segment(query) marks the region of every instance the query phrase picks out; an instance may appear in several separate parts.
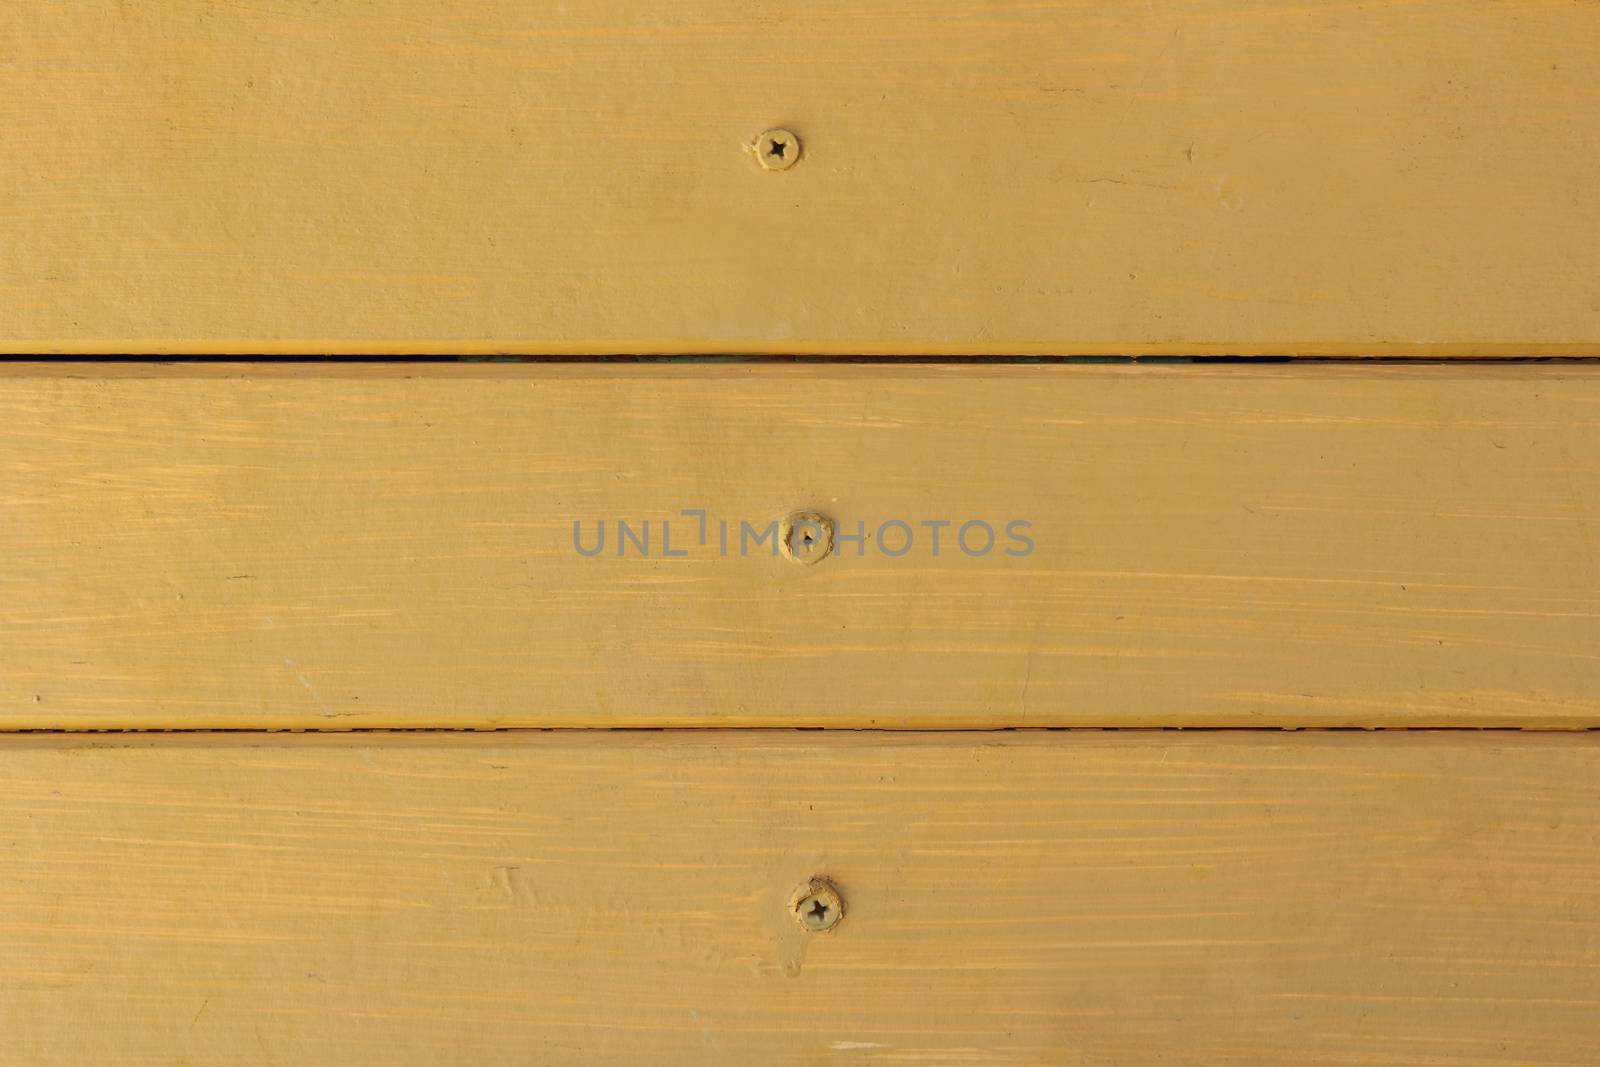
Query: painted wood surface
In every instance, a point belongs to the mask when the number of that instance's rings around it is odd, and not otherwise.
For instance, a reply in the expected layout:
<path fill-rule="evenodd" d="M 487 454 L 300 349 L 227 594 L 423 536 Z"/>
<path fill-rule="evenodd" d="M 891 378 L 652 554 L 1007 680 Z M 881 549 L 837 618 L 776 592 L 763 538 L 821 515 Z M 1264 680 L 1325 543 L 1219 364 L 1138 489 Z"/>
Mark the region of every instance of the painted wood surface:
<path fill-rule="evenodd" d="M 1294 0 L 1041 0 L 817 0 L 801 5 L 733 0 L 526 2 L 519 0 L 145 0 L 8 0 L 0 9 L 0 352 L 604 352 L 1600 354 L 1600 6 L 1568 0 L 1335 3 Z M 778 124 L 800 135 L 800 165 L 767 173 L 746 148 Z"/>
<path fill-rule="evenodd" d="M 42 363 L 0 371 L 0 721 L 9 728 L 656 726 L 1600 725 L 1600 367 L 1459 367 L 719 366 L 78 365 Z M 818 511 L 838 523 L 837 552 L 810 566 L 782 557 L 767 527 L 794 511 Z M 1032 551 L 1005 532 L 1020 519 Z"/>
<path fill-rule="evenodd" d="M 1600 1035 L 1600 734 L 912 734 L 585 731 L 503 735 L 325 735 L 93 740 L 6 738 L 0 745 L 0 1036 L 9 1062 L 34 1067 L 120 1065 L 847 1064 L 1304 1065 L 1574 1067 L 1591 1063 Z M 840 887 L 846 916 L 830 933 L 806 934 L 785 910 L 790 891 L 821 873 Z"/>

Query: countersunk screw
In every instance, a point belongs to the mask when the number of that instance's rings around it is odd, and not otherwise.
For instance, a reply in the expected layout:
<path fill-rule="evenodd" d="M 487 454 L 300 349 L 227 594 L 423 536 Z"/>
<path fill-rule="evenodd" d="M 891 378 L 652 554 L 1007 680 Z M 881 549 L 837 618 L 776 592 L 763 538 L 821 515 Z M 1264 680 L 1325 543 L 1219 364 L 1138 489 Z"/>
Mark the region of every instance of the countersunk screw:
<path fill-rule="evenodd" d="M 796 512 L 785 518 L 780 525 L 779 538 L 780 551 L 788 560 L 805 565 L 813 565 L 827 556 L 833 549 L 835 534 L 833 520 L 814 512 Z"/>
<path fill-rule="evenodd" d="M 828 879 L 818 877 L 799 887 L 791 898 L 790 907 L 798 922 L 808 931 L 821 932 L 833 929 L 842 919 L 844 912 L 843 901 L 836 887 Z"/>
<path fill-rule="evenodd" d="M 802 152 L 800 140 L 792 131 L 776 128 L 762 132 L 752 146 L 758 163 L 765 169 L 771 171 L 787 170 L 798 162 Z"/>

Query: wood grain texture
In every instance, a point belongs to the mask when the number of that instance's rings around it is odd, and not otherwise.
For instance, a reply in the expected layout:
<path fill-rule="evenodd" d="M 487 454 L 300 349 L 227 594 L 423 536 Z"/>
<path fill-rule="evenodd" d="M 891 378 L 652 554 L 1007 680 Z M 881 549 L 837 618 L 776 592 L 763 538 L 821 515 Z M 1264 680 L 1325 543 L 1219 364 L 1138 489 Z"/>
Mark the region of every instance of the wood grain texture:
<path fill-rule="evenodd" d="M 313 735 L 140 742 L 5 738 L 0 749 L 0 1036 L 8 1062 L 29 1067 L 568 1064 L 1011 1064 L 1378 1067 L 1588 1067 L 1600 1039 L 1600 734 L 1121 734 L 915 735 L 593 731 L 534 735 Z M 806 935 L 784 911 L 790 890 L 818 873 L 832 876 L 845 896 L 845 920 L 826 935 Z"/>
<path fill-rule="evenodd" d="M 1600 6 L 1572 0 L 1378 2 L 1168 0 L 1138 5 L 1079 0 L 818 0 L 802 5 L 736 0 L 525 2 L 518 0 L 145 0 L 8 0 L 0 10 L 0 352 L 600 352 L 1600 354 Z M 760 171 L 744 146 L 779 123 L 801 134 L 805 159 L 781 175 Z"/>
<path fill-rule="evenodd" d="M 43 363 L 0 371 L 0 722 L 11 728 L 792 725 L 878 726 L 1600 725 L 1600 367 L 1447 367 L 727 366 L 116 366 Z M 812 508 L 867 538 L 808 568 L 738 534 Z M 924 521 L 989 521 L 998 547 L 978 558 L 959 552 L 950 526 L 936 558 Z M 714 531 L 702 546 L 688 508 L 734 523 L 726 556 Z M 1004 523 L 1031 521 L 1032 554 L 1009 556 Z M 591 551 L 599 521 L 610 527 L 604 554 L 587 559 L 574 549 L 574 522 Z M 622 519 L 652 531 L 649 557 L 617 536 Z"/>

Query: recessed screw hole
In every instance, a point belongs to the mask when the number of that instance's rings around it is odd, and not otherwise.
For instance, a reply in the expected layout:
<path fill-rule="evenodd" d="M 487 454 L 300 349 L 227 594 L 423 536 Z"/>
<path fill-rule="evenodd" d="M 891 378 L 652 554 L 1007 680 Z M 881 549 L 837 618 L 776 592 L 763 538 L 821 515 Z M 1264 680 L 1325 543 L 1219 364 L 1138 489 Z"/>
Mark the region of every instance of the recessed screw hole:
<path fill-rule="evenodd" d="M 803 928 L 812 932 L 823 932 L 831 930 L 837 926 L 844 916 L 844 903 L 836 887 L 826 879 L 818 877 L 813 879 L 796 890 L 789 902 L 791 913 Z"/>
<path fill-rule="evenodd" d="M 779 128 L 766 130 L 749 145 L 761 167 L 770 171 L 784 171 L 797 164 L 802 154 L 801 140 L 791 131 Z"/>
<path fill-rule="evenodd" d="M 795 512 L 782 521 L 779 534 L 779 548 L 784 556 L 794 562 L 809 565 L 814 564 L 828 557 L 834 552 L 835 537 L 833 520 L 814 512 Z"/>

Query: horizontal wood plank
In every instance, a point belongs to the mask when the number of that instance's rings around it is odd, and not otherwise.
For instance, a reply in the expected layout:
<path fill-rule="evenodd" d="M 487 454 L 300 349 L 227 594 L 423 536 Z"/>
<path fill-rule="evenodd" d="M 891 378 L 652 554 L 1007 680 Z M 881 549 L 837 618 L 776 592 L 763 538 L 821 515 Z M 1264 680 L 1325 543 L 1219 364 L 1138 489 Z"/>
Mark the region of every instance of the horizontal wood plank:
<path fill-rule="evenodd" d="M 1461 365 L 1454 368 L 718 365 L 680 367 L 299 365 L 148 367 L 40 363 L 0 370 L 0 723 L 9 728 L 664 726 L 1235 726 L 1600 725 L 1600 368 Z M 816 512 L 837 525 L 835 552 L 810 566 L 783 557 L 771 527 L 790 514 Z"/>
<path fill-rule="evenodd" d="M 0 747 L 0 1035 L 8 1061 L 33 1067 L 163 1064 L 697 1064 L 1082 1064 L 1576 1067 L 1591 1062 L 1600 1031 L 1600 734 L 1111 734 L 921 735 L 591 731 L 534 735 L 320 735 L 100 741 L 6 738 Z M 822 874 L 842 893 L 844 920 L 824 934 L 803 932 L 786 910 L 792 890 Z"/>
<path fill-rule="evenodd" d="M 30 353 L 606 352 L 1600 354 L 1600 6 L 1567 0 L 1334 3 L 1293 0 L 1041 0 L 816 0 L 798 7 L 737 0 L 599 0 L 557 5 L 507 0 L 251 0 L 7 0 L 0 15 L 0 351 Z M 800 135 L 801 163 L 780 173 L 761 169 L 747 146 L 778 124 Z"/>

